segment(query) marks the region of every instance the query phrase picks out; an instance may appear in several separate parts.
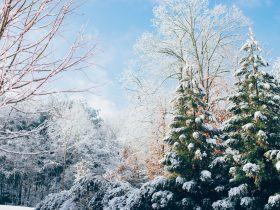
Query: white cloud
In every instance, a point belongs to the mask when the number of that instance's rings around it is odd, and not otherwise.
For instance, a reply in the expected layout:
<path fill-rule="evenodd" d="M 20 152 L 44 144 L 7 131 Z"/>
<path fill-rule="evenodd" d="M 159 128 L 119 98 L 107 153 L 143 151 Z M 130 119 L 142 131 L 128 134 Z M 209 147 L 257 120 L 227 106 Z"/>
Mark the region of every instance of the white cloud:
<path fill-rule="evenodd" d="M 90 106 L 91 106 L 100 111 L 101 116 L 106 120 L 114 120 L 118 117 L 119 111 L 115 103 L 112 101 L 104 97 L 96 95 L 93 95 L 87 100 Z"/>
<path fill-rule="evenodd" d="M 119 116 L 122 110 L 119 109 L 115 102 L 106 97 L 106 96 L 89 93 L 86 92 L 84 93 L 70 94 L 68 95 L 70 99 L 77 100 L 81 100 L 86 102 L 89 106 L 94 108 L 94 109 L 98 110 L 101 116 L 104 120 L 108 122 L 116 120 Z"/>

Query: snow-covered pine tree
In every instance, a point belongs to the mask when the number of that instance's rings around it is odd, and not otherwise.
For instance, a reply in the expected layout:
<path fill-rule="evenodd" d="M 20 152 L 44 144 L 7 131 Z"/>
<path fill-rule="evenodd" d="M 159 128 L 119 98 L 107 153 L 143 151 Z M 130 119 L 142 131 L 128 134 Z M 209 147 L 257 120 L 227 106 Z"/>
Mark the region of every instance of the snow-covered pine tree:
<path fill-rule="evenodd" d="M 268 65 L 259 54 L 261 50 L 251 30 L 249 31 L 249 39 L 241 49 L 244 53 L 244 57 L 240 60 L 241 68 L 237 71 L 235 75 L 238 79 L 236 83 L 237 93 L 229 99 L 233 104 L 230 110 L 234 116 L 224 125 L 224 131 L 228 133 L 229 138 L 225 142 L 229 147 L 225 153 L 233 158 L 233 165 L 228 172 L 234 177 L 230 180 L 230 188 L 228 192 L 228 197 L 213 204 L 214 210 L 225 209 L 280 209 L 279 201 L 272 204 L 264 205 L 270 200 L 276 200 L 271 198 L 275 193 L 280 192 L 280 179 L 279 174 L 271 162 L 267 161 L 265 154 L 272 149 L 279 149 L 280 146 L 279 141 L 280 128 L 279 111 L 280 102 L 279 91 L 279 86 L 274 78 L 260 69 Z"/>
<path fill-rule="evenodd" d="M 176 178 L 177 192 L 175 192 L 176 196 L 182 198 L 181 203 L 181 208 L 192 208 L 195 206 L 205 209 L 209 207 L 209 200 L 212 182 L 211 172 L 209 170 L 209 165 L 216 140 L 211 137 L 218 131 L 207 124 L 203 122 L 208 120 L 210 114 L 207 110 L 207 104 L 204 100 L 205 95 L 203 90 L 196 81 L 194 75 L 194 71 L 192 67 L 187 67 L 183 73 L 177 89 L 176 90 L 176 95 L 173 101 L 174 107 L 174 117 L 170 125 L 170 131 L 168 136 L 164 140 L 168 145 L 170 149 L 163 161 L 163 163 L 168 171 L 171 173 L 171 177 Z"/>
<path fill-rule="evenodd" d="M 175 97 L 173 101 L 174 107 L 174 117 L 170 125 L 170 131 L 168 136 L 163 140 L 170 146 L 170 151 L 167 153 L 163 163 L 168 171 L 172 173 L 175 177 L 180 176 L 188 179 L 196 177 L 199 177 L 202 170 L 207 168 L 210 151 L 206 141 L 209 137 L 210 127 L 205 125 L 203 122 L 209 113 L 206 111 L 207 104 L 203 101 L 204 93 L 202 87 L 201 89 L 193 76 L 193 70 L 190 66 L 185 72 L 186 73 L 181 79 L 177 88 Z"/>

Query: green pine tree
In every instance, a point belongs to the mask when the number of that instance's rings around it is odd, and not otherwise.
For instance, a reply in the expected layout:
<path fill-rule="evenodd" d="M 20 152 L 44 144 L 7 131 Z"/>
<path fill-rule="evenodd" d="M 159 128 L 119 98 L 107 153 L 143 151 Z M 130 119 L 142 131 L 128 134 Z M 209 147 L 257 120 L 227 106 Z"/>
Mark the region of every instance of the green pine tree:
<path fill-rule="evenodd" d="M 195 73 L 191 67 L 185 69 L 176 91 L 176 95 L 173 101 L 174 108 L 173 106 L 174 115 L 173 120 L 170 125 L 170 130 L 169 135 L 164 139 L 170 149 L 167 153 L 163 163 L 168 171 L 171 173 L 171 179 L 176 178 L 175 185 L 176 189 L 171 190 L 179 201 L 177 206 L 181 209 L 193 209 L 198 208 L 205 209 L 211 209 L 211 205 L 212 195 L 211 191 L 213 183 L 212 175 L 209 169 L 209 164 L 211 163 L 213 150 L 215 146 L 216 139 L 213 137 L 219 131 L 208 124 L 207 123 L 211 115 L 208 111 L 208 106 L 204 98 L 205 95 L 203 90 L 196 81 L 194 77 Z"/>
<path fill-rule="evenodd" d="M 231 110 L 233 117 L 228 121 L 224 127 L 224 131 L 228 132 L 229 138 L 226 143 L 229 147 L 226 152 L 231 155 L 233 159 L 233 166 L 229 172 L 233 177 L 230 181 L 233 188 L 228 193 L 228 200 L 235 209 L 264 209 L 264 206 L 270 196 L 280 191 L 280 179 L 279 174 L 271 161 L 267 160 L 266 155 L 268 151 L 280 149 L 280 108 L 279 85 L 275 79 L 269 74 L 260 69 L 269 66 L 259 54 L 261 50 L 250 29 L 249 38 L 245 45 L 240 49 L 244 52 L 244 56 L 241 60 L 241 67 L 236 73 L 238 80 L 236 83 L 237 93 L 233 96 L 229 98 L 233 104 Z"/>
<path fill-rule="evenodd" d="M 211 151 L 207 141 L 211 135 L 212 128 L 204 124 L 204 120 L 208 118 L 207 105 L 203 100 L 205 95 L 203 91 L 193 77 L 193 68 L 188 68 L 181 80 L 179 85 L 176 91 L 176 95 L 173 101 L 174 107 L 174 117 L 172 122 L 170 125 L 170 134 L 165 138 L 165 142 L 170 146 L 170 152 L 167 153 L 164 163 L 168 171 L 172 173 L 176 176 L 179 176 L 187 178 L 192 178 L 200 175 L 201 170 L 207 169 L 209 162 L 209 158 Z"/>

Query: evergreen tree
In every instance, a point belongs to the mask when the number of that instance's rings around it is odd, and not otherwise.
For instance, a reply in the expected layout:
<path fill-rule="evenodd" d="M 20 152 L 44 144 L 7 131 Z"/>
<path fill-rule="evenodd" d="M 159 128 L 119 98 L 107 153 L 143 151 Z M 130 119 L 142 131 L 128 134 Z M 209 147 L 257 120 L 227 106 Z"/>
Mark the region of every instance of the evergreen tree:
<path fill-rule="evenodd" d="M 187 206 L 189 208 L 196 206 L 205 208 L 206 210 L 209 203 L 211 185 L 213 184 L 212 175 L 209 169 L 209 165 L 216 140 L 211 137 L 218 131 L 204 122 L 208 120 L 210 114 L 207 110 L 207 104 L 204 99 L 205 95 L 203 89 L 199 86 L 194 77 L 194 73 L 193 68 L 189 67 L 183 73 L 177 89 L 176 90 L 176 96 L 173 101 L 174 105 L 174 118 L 170 125 L 170 134 L 165 138 L 165 142 L 169 145 L 170 151 L 167 153 L 163 163 L 171 174 L 171 177 L 176 178 L 177 192 L 175 193 L 177 196 L 182 198 L 182 208 Z M 182 184 L 180 193 L 180 183 Z"/>
<path fill-rule="evenodd" d="M 204 94 L 202 87 L 201 89 L 193 76 L 193 68 L 189 68 L 182 77 L 176 90 L 176 95 L 173 101 L 174 105 L 174 118 L 170 125 L 170 131 L 168 136 L 164 140 L 170 147 L 170 152 L 168 152 L 164 161 L 164 164 L 169 172 L 176 176 L 180 176 L 186 178 L 193 178 L 200 175 L 200 172 L 208 167 L 210 152 L 209 146 L 207 144 L 207 140 L 211 136 L 210 132 L 214 130 L 208 125 L 204 124 L 204 121 L 209 114 L 207 111 L 207 104 L 203 101 Z"/>
<path fill-rule="evenodd" d="M 241 67 L 236 73 L 238 80 L 236 83 L 237 93 L 229 99 L 233 104 L 230 110 L 234 116 L 224 125 L 224 131 L 228 132 L 229 139 L 225 142 L 229 147 L 226 154 L 231 156 L 233 161 L 233 167 L 230 168 L 229 172 L 233 177 L 230 181 L 231 188 L 228 192 L 228 198 L 218 201 L 213 204 L 214 209 L 280 209 L 279 202 L 280 201 L 265 205 L 269 199 L 277 199 L 271 196 L 280 191 L 280 178 L 276 169 L 273 165 L 265 156 L 269 150 L 279 149 L 280 124 L 279 113 L 280 100 L 279 93 L 279 86 L 275 79 L 267 73 L 261 70 L 268 65 L 259 54 L 261 50 L 250 29 L 249 38 L 245 45 L 240 49 L 244 52 L 244 56 L 241 60 Z"/>

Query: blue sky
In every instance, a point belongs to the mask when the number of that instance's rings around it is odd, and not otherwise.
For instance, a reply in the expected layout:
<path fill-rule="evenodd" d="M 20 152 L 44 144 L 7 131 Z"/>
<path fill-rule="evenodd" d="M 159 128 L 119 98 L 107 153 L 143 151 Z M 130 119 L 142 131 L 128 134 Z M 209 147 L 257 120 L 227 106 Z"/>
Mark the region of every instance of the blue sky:
<path fill-rule="evenodd" d="M 111 115 L 118 110 L 125 108 L 127 104 L 125 95 L 119 82 L 121 74 L 132 55 L 133 46 L 136 40 L 143 32 L 152 30 L 150 19 L 153 17 L 152 10 L 156 0 L 89 0 L 86 4 L 79 8 L 76 14 L 71 19 L 71 23 L 73 27 L 78 27 L 82 24 L 86 24 L 85 33 L 92 35 L 100 50 L 97 55 L 93 60 L 98 66 L 93 71 L 92 76 L 94 81 L 104 83 L 101 87 L 94 91 L 96 95 L 87 96 L 87 100 L 94 106 L 102 110 L 104 114 Z M 229 5 L 235 4 L 241 8 L 246 16 L 252 20 L 257 38 L 269 52 L 272 58 L 280 57 L 280 0 L 210 0 L 211 4 L 221 3 Z"/>

